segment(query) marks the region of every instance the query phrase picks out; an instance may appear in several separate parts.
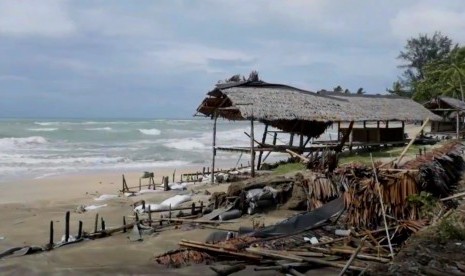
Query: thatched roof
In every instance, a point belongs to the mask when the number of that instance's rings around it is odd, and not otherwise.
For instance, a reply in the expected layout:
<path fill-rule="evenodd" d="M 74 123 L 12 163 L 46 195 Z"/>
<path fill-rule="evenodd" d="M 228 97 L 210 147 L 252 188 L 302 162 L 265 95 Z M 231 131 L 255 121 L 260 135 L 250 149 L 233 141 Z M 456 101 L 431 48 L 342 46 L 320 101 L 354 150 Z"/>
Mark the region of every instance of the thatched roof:
<path fill-rule="evenodd" d="M 339 121 L 343 122 L 354 121 L 391 121 L 395 120 L 402 121 L 422 121 L 429 117 L 432 121 L 442 119 L 435 115 L 419 104 L 410 99 L 393 96 L 365 95 L 353 95 L 328 93 L 320 94 L 281 84 L 271 84 L 260 81 L 241 81 L 243 82 L 221 84 L 216 86 L 207 96 L 196 111 L 211 117 L 216 111 L 218 116 L 233 120 L 240 120 L 253 118 L 261 121 L 296 120 L 303 121 L 330 122 Z"/>
<path fill-rule="evenodd" d="M 445 96 L 440 96 L 436 98 L 435 98 L 428 102 L 423 105 L 428 108 L 433 110 L 436 109 L 453 109 L 461 111 L 465 111 L 465 102 L 462 101 L 457 99 Z"/>

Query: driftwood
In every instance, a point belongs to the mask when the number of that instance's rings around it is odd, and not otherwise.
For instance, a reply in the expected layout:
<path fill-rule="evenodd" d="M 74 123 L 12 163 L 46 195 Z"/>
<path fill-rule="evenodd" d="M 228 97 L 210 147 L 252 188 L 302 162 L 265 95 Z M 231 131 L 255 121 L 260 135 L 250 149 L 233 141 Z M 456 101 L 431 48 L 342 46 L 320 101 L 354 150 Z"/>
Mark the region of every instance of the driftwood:
<path fill-rule="evenodd" d="M 309 257 L 302 257 L 292 254 L 283 254 L 279 251 L 271 250 L 250 247 L 245 250 L 250 253 L 256 254 L 261 256 L 273 258 L 299 262 L 305 262 L 312 263 L 325 266 L 329 266 L 339 268 L 344 268 L 345 265 L 335 262 Z M 348 268 L 355 271 L 362 271 L 365 269 L 361 267 L 351 266 Z"/>
<path fill-rule="evenodd" d="M 311 160 L 307 158 L 289 149 L 286 149 L 286 153 L 287 152 L 292 156 L 297 157 L 303 161 L 305 163 L 311 162 L 309 161 Z"/>
<path fill-rule="evenodd" d="M 213 221 L 209 220 L 193 219 L 172 218 L 159 218 L 158 221 L 162 221 L 181 222 L 197 223 L 202 224 L 214 224 L 231 223 L 235 223 L 238 221 Z"/>
<path fill-rule="evenodd" d="M 465 192 L 460 192 L 462 193 L 458 193 L 450 196 L 449 197 L 441 198 L 440 201 L 444 201 L 456 198 L 463 197 L 465 196 Z"/>
<path fill-rule="evenodd" d="M 253 254 L 242 253 L 236 252 L 230 249 L 224 248 L 225 247 L 212 246 L 209 244 L 203 243 L 203 244 L 188 242 L 190 241 L 181 241 L 179 244 L 180 246 L 199 250 L 203 250 L 216 253 L 220 253 L 220 254 L 233 256 L 237 258 L 243 258 L 256 261 L 261 260 L 261 257 Z"/>
<path fill-rule="evenodd" d="M 338 255 L 336 254 L 348 255 L 352 254 L 356 251 L 354 250 L 347 249 L 329 248 L 320 248 L 317 247 L 313 248 L 309 248 L 309 250 L 315 251 L 323 253 L 330 255 Z M 387 263 L 391 260 L 390 259 L 382 257 L 377 257 L 369 255 L 363 254 L 359 254 L 358 253 L 357 258 L 361 260 L 374 261 L 378 262 Z M 295 255 L 304 256 L 300 253 L 306 254 L 304 253 L 308 253 L 304 251 L 292 251 Z"/>
<path fill-rule="evenodd" d="M 352 255 L 351 257 L 346 264 L 340 273 L 339 276 L 343 276 L 347 270 L 355 259 L 362 248 L 366 237 L 365 236 L 362 240 L 362 241 L 358 247 Z"/>
<path fill-rule="evenodd" d="M 233 273 L 240 271 L 245 269 L 247 267 L 243 264 L 237 264 L 239 265 L 229 266 L 225 268 L 219 268 L 211 266 L 210 267 L 211 271 L 212 270 L 220 276 L 226 276 Z"/>

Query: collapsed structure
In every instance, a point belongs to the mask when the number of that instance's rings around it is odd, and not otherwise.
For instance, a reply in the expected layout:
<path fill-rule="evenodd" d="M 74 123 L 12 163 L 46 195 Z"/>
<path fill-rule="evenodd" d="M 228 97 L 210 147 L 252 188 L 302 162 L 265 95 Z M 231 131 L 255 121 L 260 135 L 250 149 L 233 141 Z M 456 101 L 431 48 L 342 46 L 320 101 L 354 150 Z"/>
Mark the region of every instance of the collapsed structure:
<path fill-rule="evenodd" d="M 445 135 L 455 134 L 457 138 L 464 135 L 463 134 L 465 107 L 465 102 L 457 99 L 445 96 L 439 96 L 425 103 L 424 106 L 437 115 L 442 117 L 442 120 L 438 121 L 432 122 L 431 127 L 431 133 L 434 134 L 447 134 Z"/>
<path fill-rule="evenodd" d="M 213 133 L 213 172 L 214 167 L 216 151 L 223 151 L 250 152 L 251 156 L 252 174 L 254 174 L 255 160 L 255 153 L 259 152 L 257 169 L 271 152 L 285 152 L 290 150 L 299 153 L 316 151 L 325 148 L 330 148 L 340 152 L 343 147 L 368 146 L 390 144 L 402 144 L 406 142 L 404 131 L 404 123 L 408 121 L 441 120 L 440 117 L 430 112 L 426 108 L 410 99 L 395 96 L 373 95 L 348 95 L 340 93 L 316 93 L 281 84 L 273 84 L 262 81 L 257 78 L 246 81 L 236 81 L 217 84 L 214 89 L 209 92 L 197 109 L 197 113 L 210 117 L 214 120 Z M 247 120 L 251 121 L 250 140 L 250 147 L 216 147 L 216 121 L 218 117 L 230 120 Z M 331 141 L 324 141 L 308 144 L 311 140 L 320 136 L 333 124 L 337 124 L 337 140 Z M 254 121 L 258 121 L 264 124 L 265 128 L 261 141 L 256 141 L 254 133 Z M 277 133 L 285 133 L 289 135 L 289 142 L 285 145 L 277 145 L 276 141 Z M 269 134 L 273 134 L 273 141 L 268 143 L 267 138 Z M 269 126 L 278 130 L 270 130 Z"/>

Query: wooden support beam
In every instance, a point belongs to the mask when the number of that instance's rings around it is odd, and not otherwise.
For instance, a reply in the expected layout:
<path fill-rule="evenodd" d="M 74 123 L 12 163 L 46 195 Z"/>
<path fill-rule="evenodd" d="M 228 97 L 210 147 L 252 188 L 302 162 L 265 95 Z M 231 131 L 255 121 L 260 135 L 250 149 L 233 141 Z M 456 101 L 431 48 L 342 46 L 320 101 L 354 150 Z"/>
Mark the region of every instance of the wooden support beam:
<path fill-rule="evenodd" d="M 456 114 L 456 138 L 457 140 L 460 139 L 460 119 L 459 112 L 457 109 Z"/>
<path fill-rule="evenodd" d="M 341 152 L 343 148 L 345 143 L 348 139 L 351 140 L 352 135 L 352 131 L 354 123 L 354 121 L 351 121 L 347 130 L 347 133 L 345 133 L 340 142 L 338 146 L 336 146 L 335 151 L 337 152 Z M 350 142 L 350 147 L 351 145 L 351 141 Z"/>
<path fill-rule="evenodd" d="M 53 248 L 54 242 L 54 228 L 53 221 L 50 221 L 50 229 L 49 244 L 49 248 Z"/>
<path fill-rule="evenodd" d="M 266 143 L 266 139 L 268 131 L 268 124 L 265 124 L 265 127 L 264 132 L 262 138 L 262 144 L 265 144 Z M 257 170 L 259 170 L 261 165 L 262 159 L 263 151 L 260 151 L 257 163 Z"/>
<path fill-rule="evenodd" d="M 65 242 L 68 242 L 69 240 L 70 228 L 69 230 L 70 224 L 70 211 L 68 211 L 66 212 L 65 221 Z"/>
<path fill-rule="evenodd" d="M 254 135 L 254 122 L 253 115 L 250 121 L 251 123 L 251 137 L 250 141 L 251 149 L 251 160 L 250 164 L 251 168 L 251 177 L 255 177 L 255 151 L 254 144 L 255 146 Z"/>
<path fill-rule="evenodd" d="M 216 149 L 216 137 L 217 119 L 218 117 L 216 111 L 214 117 L 213 129 L 213 133 L 212 148 L 212 169 L 211 180 L 211 184 L 214 184 L 214 177 L 215 167 Z"/>
<path fill-rule="evenodd" d="M 98 228 L 98 221 L 99 215 L 97 212 L 95 216 L 94 228 L 94 232 L 97 232 Z"/>
<path fill-rule="evenodd" d="M 83 222 L 81 221 L 79 221 L 78 228 L 78 232 L 77 239 L 81 239 L 82 238 L 82 234 Z"/>

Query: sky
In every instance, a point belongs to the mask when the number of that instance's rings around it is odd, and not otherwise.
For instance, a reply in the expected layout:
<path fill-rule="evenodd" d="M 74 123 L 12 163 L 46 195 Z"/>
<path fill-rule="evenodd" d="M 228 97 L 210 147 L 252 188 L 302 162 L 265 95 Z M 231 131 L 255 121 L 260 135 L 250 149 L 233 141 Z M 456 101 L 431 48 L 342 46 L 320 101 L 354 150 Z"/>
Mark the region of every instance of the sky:
<path fill-rule="evenodd" d="M 402 63 L 396 58 L 408 38 L 424 33 L 430 34 L 440 31 L 459 43 L 465 43 L 465 6 L 462 0 L 393 0 L 389 1 L 353 0 L 202 0 L 131 1 L 113 0 L 0 0 L 0 117 L 61 118 L 190 118 L 205 95 L 217 82 L 236 74 L 248 75 L 250 71 L 257 70 L 262 80 L 273 83 L 282 83 L 313 91 L 335 88 L 338 84 L 355 92 L 360 87 L 371 94 L 384 93 L 402 72 L 396 67 Z"/>

